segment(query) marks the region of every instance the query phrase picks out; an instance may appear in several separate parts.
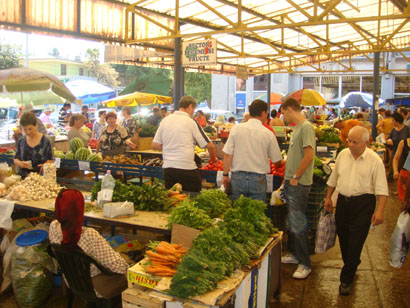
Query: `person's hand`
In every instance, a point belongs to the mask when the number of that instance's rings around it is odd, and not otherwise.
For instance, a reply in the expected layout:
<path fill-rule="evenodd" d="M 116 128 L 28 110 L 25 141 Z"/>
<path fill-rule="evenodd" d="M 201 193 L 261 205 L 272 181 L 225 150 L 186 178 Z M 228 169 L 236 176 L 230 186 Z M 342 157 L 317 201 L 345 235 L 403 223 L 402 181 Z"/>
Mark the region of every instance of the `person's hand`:
<path fill-rule="evenodd" d="M 396 180 L 399 178 L 399 173 L 398 172 L 394 172 L 393 179 Z"/>
<path fill-rule="evenodd" d="M 20 161 L 18 165 L 20 168 L 30 169 L 28 168 L 30 167 L 28 163 L 23 161 Z"/>
<path fill-rule="evenodd" d="M 221 184 L 225 186 L 226 188 L 226 186 L 230 181 L 230 180 L 229 176 L 223 176 L 222 181 L 222 183 Z"/>
<path fill-rule="evenodd" d="M 213 164 L 217 162 L 219 160 L 216 158 L 212 159 L 214 158 L 210 158 L 209 163 L 209 164 Z"/>
<path fill-rule="evenodd" d="M 324 207 L 327 212 L 333 212 L 333 205 L 332 201 L 330 197 L 326 197 L 325 200 Z"/>
<path fill-rule="evenodd" d="M 382 223 L 384 219 L 384 215 L 383 212 L 379 211 L 376 211 L 373 215 L 372 217 L 371 224 L 374 226 L 378 225 Z"/>
<path fill-rule="evenodd" d="M 386 144 L 387 144 L 392 146 L 393 144 L 393 143 L 392 139 L 388 139 L 386 142 Z"/>
<path fill-rule="evenodd" d="M 132 149 L 136 149 L 138 147 L 132 142 L 131 142 L 127 145 Z"/>
<path fill-rule="evenodd" d="M 406 212 L 404 211 L 409 211 L 410 209 L 410 203 L 408 199 L 406 200 L 402 203 L 401 211 Z"/>
<path fill-rule="evenodd" d="M 299 182 L 299 179 L 291 178 L 289 182 L 291 186 L 297 186 Z"/>

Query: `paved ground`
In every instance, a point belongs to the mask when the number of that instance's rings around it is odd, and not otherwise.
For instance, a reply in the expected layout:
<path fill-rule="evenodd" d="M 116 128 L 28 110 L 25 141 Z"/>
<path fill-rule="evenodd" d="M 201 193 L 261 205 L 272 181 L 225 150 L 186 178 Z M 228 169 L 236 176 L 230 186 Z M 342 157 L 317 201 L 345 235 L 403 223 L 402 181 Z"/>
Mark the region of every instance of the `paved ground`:
<path fill-rule="evenodd" d="M 272 303 L 270 308 L 297 307 L 328 308 L 332 307 L 383 308 L 399 308 L 410 307 L 410 260 L 408 260 L 401 269 L 392 269 L 389 265 L 390 238 L 394 228 L 399 212 L 400 206 L 396 196 L 389 198 L 385 213 L 385 223 L 370 232 L 362 254 L 362 262 L 357 273 L 357 277 L 352 295 L 345 297 L 338 296 L 339 276 L 342 264 L 339 246 L 334 247 L 325 254 L 312 256 L 313 272 L 305 281 L 298 281 L 290 278 L 296 267 L 295 265 L 282 265 L 283 282 L 280 302 Z M 51 297 L 42 307 L 47 308 L 64 308 L 66 303 L 60 289 L 55 289 Z M 0 308 L 18 308 L 12 291 L 4 295 L 0 296 Z M 84 303 L 76 300 L 74 307 L 85 307 Z M 390 191 L 395 191 L 394 183 L 390 183 Z"/>

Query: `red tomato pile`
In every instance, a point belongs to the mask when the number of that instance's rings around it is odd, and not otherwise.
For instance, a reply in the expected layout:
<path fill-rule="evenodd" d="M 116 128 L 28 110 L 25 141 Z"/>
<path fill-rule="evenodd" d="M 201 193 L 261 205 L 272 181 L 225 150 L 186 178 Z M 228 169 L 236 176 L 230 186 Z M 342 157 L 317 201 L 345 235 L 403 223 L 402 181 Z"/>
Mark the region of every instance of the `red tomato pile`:
<path fill-rule="evenodd" d="M 223 162 L 224 161 L 220 160 L 213 163 L 210 163 L 202 167 L 201 169 L 205 170 L 222 171 L 223 171 Z"/>
<path fill-rule="evenodd" d="M 92 149 L 96 149 L 98 141 L 97 139 L 90 139 L 89 144 L 89 145 Z"/>
<path fill-rule="evenodd" d="M 83 125 L 85 125 L 85 126 L 92 130 L 93 126 L 93 124 L 91 123 L 87 123 Z"/>
<path fill-rule="evenodd" d="M 0 146 L 0 153 L 4 153 L 8 151 L 13 151 L 16 149 L 13 147 L 4 147 Z"/>
<path fill-rule="evenodd" d="M 276 176 L 279 176 L 283 178 L 284 176 L 286 163 L 285 163 L 280 167 L 278 167 L 275 165 L 270 161 L 270 167 L 271 171 L 270 173 Z"/>

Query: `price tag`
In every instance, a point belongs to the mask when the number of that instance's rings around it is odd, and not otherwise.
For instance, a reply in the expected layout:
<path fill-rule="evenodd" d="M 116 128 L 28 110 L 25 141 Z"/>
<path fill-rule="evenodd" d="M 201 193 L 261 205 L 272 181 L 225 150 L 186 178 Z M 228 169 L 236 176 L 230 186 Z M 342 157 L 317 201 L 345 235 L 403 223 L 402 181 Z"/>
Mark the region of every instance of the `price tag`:
<path fill-rule="evenodd" d="M 271 193 L 273 190 L 273 175 L 271 174 L 266 174 L 267 186 L 267 193 Z"/>
<path fill-rule="evenodd" d="M 317 146 L 317 147 L 316 151 L 319 152 L 327 152 L 328 150 L 327 146 Z"/>
<path fill-rule="evenodd" d="M 79 169 L 85 171 L 89 171 L 90 169 L 90 162 L 86 161 L 81 161 L 77 162 L 79 163 Z"/>
<path fill-rule="evenodd" d="M 112 201 L 113 191 L 114 190 L 107 189 L 103 189 L 100 191 L 101 195 L 101 200 L 104 201 Z"/>
<path fill-rule="evenodd" d="M 54 164 L 56 165 L 56 168 L 60 168 L 61 160 L 60 158 L 55 158 Z"/>

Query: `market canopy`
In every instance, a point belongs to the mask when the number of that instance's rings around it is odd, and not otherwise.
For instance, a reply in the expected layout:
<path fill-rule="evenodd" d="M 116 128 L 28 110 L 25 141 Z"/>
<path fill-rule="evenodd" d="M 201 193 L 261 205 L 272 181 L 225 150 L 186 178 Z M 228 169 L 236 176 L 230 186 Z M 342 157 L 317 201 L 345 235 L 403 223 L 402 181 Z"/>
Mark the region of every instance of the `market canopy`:
<path fill-rule="evenodd" d="M 81 100 L 83 105 L 86 104 L 99 103 L 115 97 L 116 97 L 116 91 L 110 88 L 95 81 L 89 80 L 74 80 L 64 83 L 70 91 L 74 94 L 76 98 Z"/>
<path fill-rule="evenodd" d="M 172 97 L 146 93 L 135 92 L 133 93 L 116 97 L 116 98 L 102 102 L 108 107 L 127 106 L 136 106 L 140 105 L 143 106 L 157 104 L 172 104 Z"/>
<path fill-rule="evenodd" d="M 41 101 L 41 93 L 47 96 L 51 92 L 60 97 L 68 101 L 73 102 L 77 99 L 75 97 L 71 92 L 58 78 L 51 74 L 41 71 L 29 68 L 14 68 L 12 69 L 0 70 L 0 93 L 4 97 L 8 97 L 10 93 L 20 93 L 23 101 L 26 92 L 32 93 L 39 92 L 32 95 L 40 98 L 37 104 L 46 104 L 50 102 Z"/>

